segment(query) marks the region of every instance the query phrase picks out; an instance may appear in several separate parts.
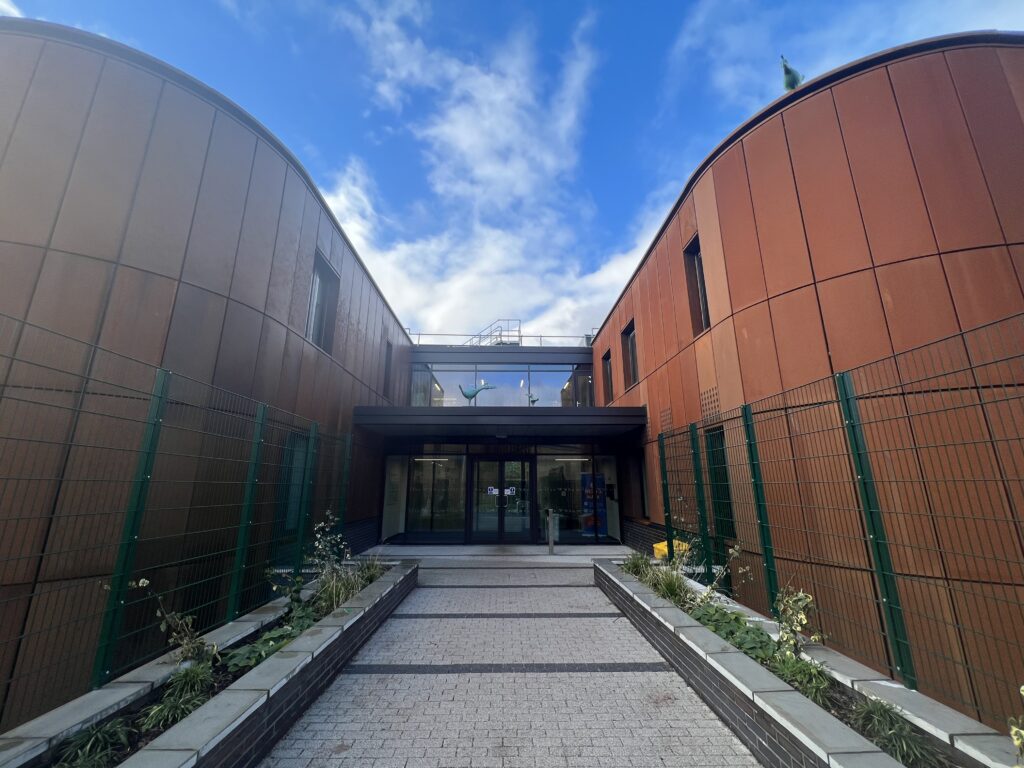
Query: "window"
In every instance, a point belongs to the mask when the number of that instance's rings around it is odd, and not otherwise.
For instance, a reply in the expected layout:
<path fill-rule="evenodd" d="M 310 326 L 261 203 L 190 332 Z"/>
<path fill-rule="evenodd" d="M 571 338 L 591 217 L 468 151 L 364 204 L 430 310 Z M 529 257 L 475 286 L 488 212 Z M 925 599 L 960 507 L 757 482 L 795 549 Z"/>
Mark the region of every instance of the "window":
<path fill-rule="evenodd" d="M 627 390 L 636 384 L 639 379 L 638 370 L 636 340 L 635 324 L 631 320 L 622 333 L 622 351 L 624 372 L 625 388 Z"/>
<path fill-rule="evenodd" d="M 699 239 L 695 236 L 690 244 L 684 249 L 684 256 L 691 320 L 694 336 L 701 334 L 710 327 L 710 320 L 707 299 L 707 294 Z"/>
<path fill-rule="evenodd" d="M 388 339 L 385 343 L 384 371 L 383 388 L 383 395 L 390 400 L 391 397 L 392 356 L 393 352 L 393 344 Z"/>
<path fill-rule="evenodd" d="M 614 400 L 614 390 L 612 376 L 611 352 L 609 348 L 602 358 L 602 367 L 603 389 L 605 404 L 608 405 Z"/>
<path fill-rule="evenodd" d="M 314 258 L 314 265 L 305 337 L 322 350 L 330 352 L 331 348 L 336 317 L 340 280 L 321 253 L 317 251 Z"/>

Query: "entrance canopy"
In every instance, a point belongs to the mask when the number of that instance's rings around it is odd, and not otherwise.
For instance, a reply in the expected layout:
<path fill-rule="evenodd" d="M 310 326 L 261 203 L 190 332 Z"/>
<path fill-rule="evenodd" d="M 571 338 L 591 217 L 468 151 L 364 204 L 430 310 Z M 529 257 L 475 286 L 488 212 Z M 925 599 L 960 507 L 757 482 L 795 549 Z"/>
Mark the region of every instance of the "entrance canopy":
<path fill-rule="evenodd" d="M 407 407 L 403 408 L 361 406 L 354 408 L 354 425 L 383 436 L 398 437 L 417 437 L 431 440 L 512 438 L 573 440 L 636 437 L 646 424 L 646 409 L 621 407 L 562 408 L 558 407 L 465 407 L 461 408 Z"/>

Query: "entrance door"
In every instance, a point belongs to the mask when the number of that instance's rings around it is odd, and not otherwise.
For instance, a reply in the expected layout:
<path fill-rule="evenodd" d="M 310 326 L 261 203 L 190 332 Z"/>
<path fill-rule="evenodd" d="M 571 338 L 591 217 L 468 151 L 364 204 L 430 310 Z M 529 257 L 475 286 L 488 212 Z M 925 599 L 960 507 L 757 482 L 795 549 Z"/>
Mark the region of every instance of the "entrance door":
<path fill-rule="evenodd" d="M 529 542 L 531 538 L 532 471 L 530 458 L 525 457 L 521 459 L 479 459 L 475 461 L 473 475 L 473 498 L 471 526 L 471 540 L 478 542 Z"/>

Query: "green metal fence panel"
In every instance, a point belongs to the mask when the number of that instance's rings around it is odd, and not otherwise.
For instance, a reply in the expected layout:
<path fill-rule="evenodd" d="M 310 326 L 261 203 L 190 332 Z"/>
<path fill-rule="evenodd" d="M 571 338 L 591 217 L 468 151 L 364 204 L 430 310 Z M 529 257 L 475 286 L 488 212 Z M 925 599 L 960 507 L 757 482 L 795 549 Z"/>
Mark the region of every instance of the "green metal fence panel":
<path fill-rule="evenodd" d="M 240 613 L 241 592 L 245 576 L 253 513 L 256 497 L 263 440 L 263 434 L 266 423 L 268 407 L 263 403 L 258 403 L 252 442 L 237 537 L 234 564 L 231 575 L 231 582 L 227 615 L 229 621 L 238 617 Z"/>
<path fill-rule="evenodd" d="M 770 524 L 760 461 L 758 453 L 756 434 L 751 406 L 746 403 L 742 408 L 743 421 L 752 486 L 765 574 L 765 582 L 769 605 L 775 610 L 778 593 L 778 584 Z"/>
<path fill-rule="evenodd" d="M 694 491 L 702 553 L 703 577 L 705 583 L 709 583 L 713 577 L 713 553 L 704 488 L 700 446 L 698 434 L 698 427 L 696 423 L 691 423 L 688 428 L 692 460 Z"/>
<path fill-rule="evenodd" d="M 318 428 L 317 422 L 311 422 L 306 443 L 304 468 L 303 473 L 299 524 L 296 539 L 296 558 L 293 570 L 296 576 L 300 574 L 304 560 L 306 538 L 311 521 L 314 490 L 312 486 L 314 474 L 314 462 L 316 458 L 316 447 Z"/>
<path fill-rule="evenodd" d="M 667 538 L 667 551 L 669 563 L 674 561 L 674 541 L 675 535 L 672 523 L 672 514 L 671 501 L 669 495 L 669 486 L 664 434 L 658 434 L 658 450 L 662 492 L 663 508 Z"/>
<path fill-rule="evenodd" d="M 110 678 L 114 648 L 120 634 L 126 597 L 134 567 L 140 528 L 146 505 L 160 433 L 168 387 L 171 374 L 163 369 L 156 369 L 153 390 L 130 497 L 125 513 L 117 558 L 108 588 L 107 607 L 104 614 L 92 675 L 93 687 L 100 687 Z"/>
<path fill-rule="evenodd" d="M 855 474 L 876 576 L 878 581 L 890 648 L 894 661 L 895 669 L 907 686 L 913 689 L 918 686 L 893 563 L 868 449 L 857 405 L 853 382 L 848 371 L 834 375 Z"/>

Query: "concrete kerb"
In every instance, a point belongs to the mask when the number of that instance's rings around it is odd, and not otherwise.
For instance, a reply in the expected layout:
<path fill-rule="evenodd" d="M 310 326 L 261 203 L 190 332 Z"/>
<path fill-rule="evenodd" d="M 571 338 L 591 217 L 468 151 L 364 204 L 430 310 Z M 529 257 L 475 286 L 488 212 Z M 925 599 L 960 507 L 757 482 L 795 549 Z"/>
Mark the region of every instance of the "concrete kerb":
<path fill-rule="evenodd" d="M 804 650 L 803 657 L 821 664 L 836 681 L 866 696 L 892 704 L 913 724 L 968 757 L 990 768 L 1014 768 L 1016 753 L 1009 738 L 991 728 L 916 691 L 912 691 L 883 674 L 822 645 L 809 643 Z M 729 650 L 718 650 L 724 641 L 684 612 L 674 608 L 693 624 L 680 624 L 681 616 L 664 608 L 649 609 L 648 600 L 632 587 L 639 581 L 621 571 L 617 562 L 610 559 L 594 559 L 594 566 L 629 593 L 657 619 L 671 628 L 680 639 L 701 655 L 738 689 L 757 695 L 759 686 L 773 686 L 764 674 L 774 677 L 779 687 L 773 691 L 793 690 L 788 685 L 753 660 L 740 653 L 750 664 L 739 661 L 731 651 L 739 652 L 729 644 Z M 778 623 L 727 598 L 723 601 L 730 610 L 737 610 L 777 638 Z M 856 767 L 868 765 L 863 751 L 845 749 L 842 756 L 829 754 L 830 765 Z M 698 592 L 707 587 L 691 580 L 690 585 Z M 792 732 L 802 740 L 806 734 Z M 777 722 L 784 722 L 773 715 Z"/>
<path fill-rule="evenodd" d="M 118 712 L 127 709 L 164 684 L 177 668 L 176 650 L 172 650 L 155 659 L 132 670 L 104 685 L 0 735 L 0 768 L 19 768 L 58 746 L 68 738 Z M 361 593 L 308 631 L 316 638 L 322 638 L 326 627 L 337 627 L 337 633 L 327 633 L 334 640 L 361 615 L 363 610 L 376 602 L 416 565 L 415 561 L 388 561 L 392 568 L 363 592 L 372 591 L 368 599 Z M 246 639 L 285 614 L 289 599 L 281 597 L 265 604 L 234 621 L 203 634 L 203 640 L 220 648 L 227 648 Z M 160 756 L 160 765 L 190 765 L 195 763 L 196 755 L 192 754 L 191 762 L 170 755 L 182 750 L 172 749 Z M 277 687 L 300 668 L 296 667 L 288 673 L 286 662 L 273 665 L 285 676 Z M 303 600 L 315 595 L 317 585 L 314 580 L 302 592 Z M 312 643 L 304 634 L 289 645 L 288 652 L 296 651 L 291 646 L 299 642 Z M 231 685 L 228 690 L 246 678 L 248 674 Z M 269 669 L 262 672 L 264 676 L 271 674 Z"/>

